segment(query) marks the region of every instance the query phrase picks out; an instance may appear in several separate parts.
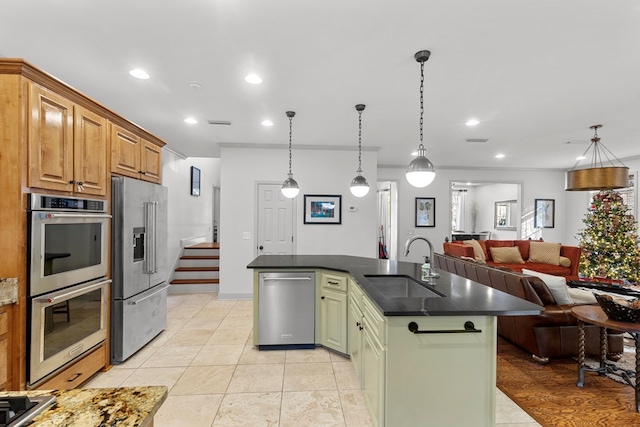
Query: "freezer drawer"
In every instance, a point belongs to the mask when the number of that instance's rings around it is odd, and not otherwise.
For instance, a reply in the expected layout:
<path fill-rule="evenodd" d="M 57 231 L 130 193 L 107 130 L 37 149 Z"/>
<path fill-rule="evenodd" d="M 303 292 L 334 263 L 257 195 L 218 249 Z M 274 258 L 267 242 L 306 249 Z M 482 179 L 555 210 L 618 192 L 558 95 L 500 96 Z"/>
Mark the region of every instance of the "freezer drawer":
<path fill-rule="evenodd" d="M 258 342 L 259 348 L 263 346 L 315 346 L 315 272 L 280 272 L 278 273 L 259 273 L 259 321 Z"/>
<path fill-rule="evenodd" d="M 167 296 L 169 285 L 163 283 L 135 296 L 125 300 L 113 300 L 112 305 L 111 356 L 111 364 L 118 364 L 124 361 L 147 344 L 166 327 L 167 315 Z"/>

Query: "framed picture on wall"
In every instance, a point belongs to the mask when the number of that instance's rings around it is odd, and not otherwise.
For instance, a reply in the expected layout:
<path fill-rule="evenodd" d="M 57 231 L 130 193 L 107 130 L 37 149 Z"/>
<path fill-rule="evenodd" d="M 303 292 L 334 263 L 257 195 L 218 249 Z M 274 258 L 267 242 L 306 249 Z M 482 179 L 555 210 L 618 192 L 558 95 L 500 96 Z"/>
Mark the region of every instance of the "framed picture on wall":
<path fill-rule="evenodd" d="M 435 227 L 435 198 L 425 198 L 415 197 L 415 227 Z"/>
<path fill-rule="evenodd" d="M 190 194 L 193 196 L 198 196 L 200 195 L 201 173 L 200 169 L 197 168 L 193 166 L 191 168 L 191 177 Z"/>
<path fill-rule="evenodd" d="M 554 228 L 555 206 L 555 199 L 535 199 L 535 209 L 534 224 L 534 228 Z"/>
<path fill-rule="evenodd" d="M 341 195 L 304 195 L 304 224 L 341 224 Z"/>

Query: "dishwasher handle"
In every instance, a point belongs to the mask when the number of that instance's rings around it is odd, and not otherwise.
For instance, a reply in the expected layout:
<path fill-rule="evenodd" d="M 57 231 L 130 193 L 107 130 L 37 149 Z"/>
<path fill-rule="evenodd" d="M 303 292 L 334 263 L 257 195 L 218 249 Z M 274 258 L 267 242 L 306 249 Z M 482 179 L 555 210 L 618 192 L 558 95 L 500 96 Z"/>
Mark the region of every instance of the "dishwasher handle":
<path fill-rule="evenodd" d="M 299 277 L 265 277 L 262 279 L 266 282 L 267 281 L 297 281 L 304 280 L 308 281 L 312 280 L 311 277 L 307 276 L 301 276 Z"/>

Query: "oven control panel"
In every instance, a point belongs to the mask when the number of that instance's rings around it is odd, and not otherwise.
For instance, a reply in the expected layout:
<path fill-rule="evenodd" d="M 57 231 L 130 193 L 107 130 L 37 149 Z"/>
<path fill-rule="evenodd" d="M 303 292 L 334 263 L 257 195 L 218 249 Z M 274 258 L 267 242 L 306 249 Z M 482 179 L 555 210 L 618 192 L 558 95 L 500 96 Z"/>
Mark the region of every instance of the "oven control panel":
<path fill-rule="evenodd" d="M 66 211 L 95 212 L 107 212 L 107 202 L 104 200 L 89 199 L 69 197 L 64 197 L 31 193 L 29 199 L 29 210 L 43 210 Z"/>

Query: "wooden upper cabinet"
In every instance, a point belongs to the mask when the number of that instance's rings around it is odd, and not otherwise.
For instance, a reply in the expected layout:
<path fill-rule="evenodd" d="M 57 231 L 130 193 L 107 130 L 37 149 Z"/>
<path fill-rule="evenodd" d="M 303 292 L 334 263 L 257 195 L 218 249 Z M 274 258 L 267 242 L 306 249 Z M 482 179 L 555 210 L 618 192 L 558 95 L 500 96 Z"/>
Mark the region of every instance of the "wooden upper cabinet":
<path fill-rule="evenodd" d="M 47 89 L 31 84 L 29 100 L 29 170 L 28 185 L 31 187 L 103 196 L 107 194 L 107 157 L 108 153 L 107 120 L 99 115 L 88 110 Z"/>
<path fill-rule="evenodd" d="M 157 183 L 161 183 L 162 160 L 161 155 L 161 147 L 148 141 L 125 129 L 113 123 L 111 125 L 111 171 L 118 174 Z"/>

